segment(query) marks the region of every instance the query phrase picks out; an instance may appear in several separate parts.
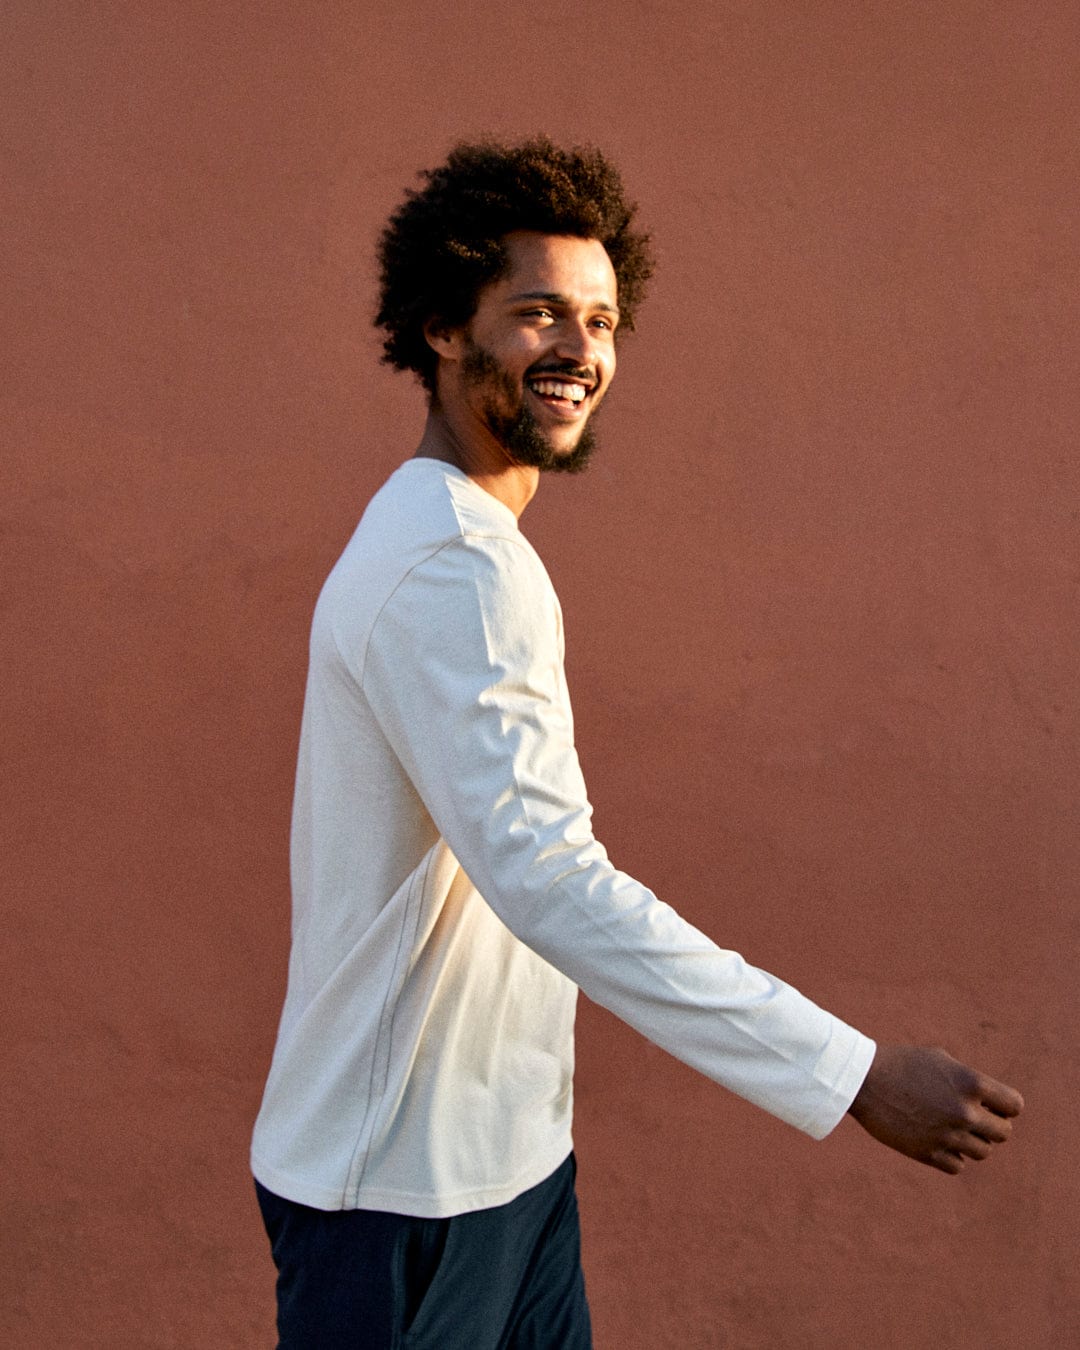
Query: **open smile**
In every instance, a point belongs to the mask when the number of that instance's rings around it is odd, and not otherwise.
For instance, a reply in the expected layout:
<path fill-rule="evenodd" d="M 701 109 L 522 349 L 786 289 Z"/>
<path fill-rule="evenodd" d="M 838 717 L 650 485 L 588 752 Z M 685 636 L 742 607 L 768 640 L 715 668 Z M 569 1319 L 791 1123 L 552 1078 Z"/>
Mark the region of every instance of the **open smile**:
<path fill-rule="evenodd" d="M 593 383 L 576 378 L 548 376 L 544 375 L 527 380 L 526 387 L 535 400 L 563 418 L 572 419 L 583 412 L 593 388 Z"/>

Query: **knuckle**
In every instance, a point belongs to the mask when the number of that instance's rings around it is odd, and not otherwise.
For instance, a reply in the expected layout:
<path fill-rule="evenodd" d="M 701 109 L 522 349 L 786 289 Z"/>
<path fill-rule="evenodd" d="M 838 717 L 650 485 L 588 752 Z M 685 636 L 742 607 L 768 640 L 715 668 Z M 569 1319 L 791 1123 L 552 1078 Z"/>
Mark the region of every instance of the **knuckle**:
<path fill-rule="evenodd" d="M 968 1129 L 974 1129 L 982 1122 L 983 1114 L 976 1104 L 970 1101 L 964 1101 L 957 1112 L 958 1123 Z"/>

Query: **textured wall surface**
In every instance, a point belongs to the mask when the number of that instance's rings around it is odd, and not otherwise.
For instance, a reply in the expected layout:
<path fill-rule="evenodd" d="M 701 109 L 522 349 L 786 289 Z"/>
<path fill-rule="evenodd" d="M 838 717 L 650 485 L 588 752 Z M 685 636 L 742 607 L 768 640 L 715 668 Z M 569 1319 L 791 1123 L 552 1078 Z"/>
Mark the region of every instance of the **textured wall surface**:
<path fill-rule="evenodd" d="M 1065 1 L 617 0 L 610 4 L 275 3 L 12 0 L 3 8 L 3 164 L 0 508 L 4 903 L 3 1342 L 14 1347 L 245 1349 L 272 1343 L 272 1271 L 249 1186 L 246 1149 L 283 990 L 288 925 L 287 830 L 309 615 L 318 587 L 371 492 L 416 443 L 424 412 L 418 390 L 376 364 L 372 241 L 405 186 L 456 139 L 485 131 L 599 143 L 619 162 L 658 244 L 660 270 L 604 414 L 601 458 L 585 480 L 546 483 L 523 520 L 564 598 L 581 757 L 610 854 L 719 940 L 787 978 L 874 1036 L 938 1041 L 1025 1092 L 1029 1106 L 1017 1141 L 955 1181 L 882 1151 L 849 1122 L 817 1145 L 719 1091 L 590 1006 L 581 1010 L 578 1131 L 587 1267 L 599 1350 L 995 1350 L 1080 1344 L 1079 1181 L 1068 1122 L 1077 1102 L 1078 662 L 1078 7 Z"/>

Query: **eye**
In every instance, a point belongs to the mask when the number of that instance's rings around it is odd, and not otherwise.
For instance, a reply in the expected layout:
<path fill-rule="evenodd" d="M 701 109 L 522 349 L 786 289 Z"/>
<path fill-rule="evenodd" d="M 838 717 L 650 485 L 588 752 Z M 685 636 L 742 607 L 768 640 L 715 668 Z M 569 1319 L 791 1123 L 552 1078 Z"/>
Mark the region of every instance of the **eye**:
<path fill-rule="evenodd" d="M 552 318 L 552 311 L 546 308 L 541 307 L 528 310 L 525 313 L 525 317 Z"/>

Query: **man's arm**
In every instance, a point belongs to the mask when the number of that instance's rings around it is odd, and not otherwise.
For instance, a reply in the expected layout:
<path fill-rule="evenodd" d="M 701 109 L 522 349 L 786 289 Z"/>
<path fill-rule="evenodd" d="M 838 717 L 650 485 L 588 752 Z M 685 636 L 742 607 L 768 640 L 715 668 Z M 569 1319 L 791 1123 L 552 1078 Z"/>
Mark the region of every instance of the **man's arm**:
<path fill-rule="evenodd" d="M 864 1089 L 860 1118 L 871 1133 L 916 1158 L 944 1152 L 964 1119 L 961 1103 L 943 1089 L 914 1050 L 900 1061 L 784 983 L 709 940 L 638 882 L 615 869 L 591 832 L 591 813 L 574 746 L 552 598 L 545 601 L 546 578 L 525 544 L 495 537 L 448 545 L 410 573 L 381 611 L 360 672 L 361 688 L 431 818 L 476 889 L 514 934 L 599 1003 L 689 1065 L 817 1138 L 829 1132 Z M 864 1081 L 876 1057 L 877 1068 L 868 1087 Z"/>
<path fill-rule="evenodd" d="M 615 868 L 591 830 L 591 810 L 573 742 L 571 712 L 563 678 L 556 603 L 543 569 L 523 540 L 472 536 L 446 545 L 408 574 L 381 611 L 359 669 L 361 688 L 387 740 L 441 835 L 471 883 L 511 933 L 601 1005 L 690 1066 L 817 1139 L 842 1120 L 873 1059 L 875 1044 L 782 981 L 713 942 L 636 880 Z"/>
<path fill-rule="evenodd" d="M 1024 1107 L 1019 1092 L 960 1063 L 943 1050 L 911 1046 L 879 1046 L 866 1077 L 848 1111 L 873 1138 L 904 1155 L 953 1175 L 962 1171 L 968 1159 L 979 1161 L 989 1156 L 994 1145 L 1007 1141 L 1012 1133 L 1011 1121 Z"/>

